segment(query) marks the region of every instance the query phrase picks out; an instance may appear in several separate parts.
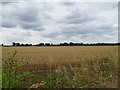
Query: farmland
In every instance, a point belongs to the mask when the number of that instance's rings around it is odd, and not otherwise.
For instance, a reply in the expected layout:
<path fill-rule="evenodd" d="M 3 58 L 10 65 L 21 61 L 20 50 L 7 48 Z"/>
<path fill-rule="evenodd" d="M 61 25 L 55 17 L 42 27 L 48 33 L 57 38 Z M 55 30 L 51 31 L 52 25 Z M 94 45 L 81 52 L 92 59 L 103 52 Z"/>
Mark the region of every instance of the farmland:
<path fill-rule="evenodd" d="M 113 88 L 118 87 L 117 84 L 117 80 L 118 80 L 117 76 L 118 62 L 118 46 L 48 46 L 38 47 L 32 46 L 30 47 L 3 47 L 2 49 L 3 61 L 8 57 L 15 51 L 17 51 L 15 58 L 16 61 L 20 61 L 20 63 L 22 63 L 27 64 L 17 69 L 17 71 L 19 74 L 25 72 L 32 72 L 33 75 L 32 78 L 24 77 L 24 84 L 21 83 L 21 87 L 24 88 L 24 87 L 27 88 L 33 84 L 37 83 L 41 81 L 45 81 L 46 83 L 45 85 L 40 88 Z M 20 85 L 16 86 L 14 87 L 20 87 L 18 86 Z"/>

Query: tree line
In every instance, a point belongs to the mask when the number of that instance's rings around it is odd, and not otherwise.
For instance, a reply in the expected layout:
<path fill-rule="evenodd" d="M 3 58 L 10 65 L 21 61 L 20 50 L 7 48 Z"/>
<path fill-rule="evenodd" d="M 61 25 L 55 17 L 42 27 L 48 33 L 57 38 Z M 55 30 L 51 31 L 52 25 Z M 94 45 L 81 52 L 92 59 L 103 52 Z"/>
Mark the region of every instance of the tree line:
<path fill-rule="evenodd" d="M 74 43 L 72 42 L 68 43 L 66 42 L 57 44 L 49 43 L 40 43 L 35 45 L 29 44 L 25 44 L 21 43 L 23 44 L 16 42 L 18 43 L 14 42 L 13 41 L 12 46 L 107 46 L 120 45 L 120 43 L 85 43 L 87 44 L 80 42 L 82 43 Z M 3 43 L 2 46 L 5 46 Z"/>

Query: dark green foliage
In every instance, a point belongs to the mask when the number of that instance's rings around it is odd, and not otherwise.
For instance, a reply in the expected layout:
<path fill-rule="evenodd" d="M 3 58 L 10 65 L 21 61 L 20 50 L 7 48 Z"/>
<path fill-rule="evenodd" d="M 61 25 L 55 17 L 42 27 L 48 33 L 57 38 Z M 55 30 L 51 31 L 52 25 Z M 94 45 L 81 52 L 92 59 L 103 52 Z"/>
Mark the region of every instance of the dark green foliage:
<path fill-rule="evenodd" d="M 16 63 L 18 62 L 14 59 L 17 52 L 16 50 L 10 57 L 5 60 L 3 60 L 2 76 L 2 88 L 21 88 L 26 87 L 26 85 L 24 81 L 25 81 L 25 77 L 30 78 L 32 74 L 30 72 L 26 72 L 18 73 L 18 69 L 22 67 L 23 66 L 25 65 L 23 64 Z"/>

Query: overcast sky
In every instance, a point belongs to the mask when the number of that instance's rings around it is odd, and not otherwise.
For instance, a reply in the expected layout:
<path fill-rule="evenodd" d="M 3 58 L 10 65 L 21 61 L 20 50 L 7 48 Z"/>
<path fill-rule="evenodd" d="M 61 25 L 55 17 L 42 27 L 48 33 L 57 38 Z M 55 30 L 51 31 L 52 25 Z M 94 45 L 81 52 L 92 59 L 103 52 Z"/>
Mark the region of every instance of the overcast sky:
<path fill-rule="evenodd" d="M 46 43 L 50 42 L 51 43 L 72 42 L 95 43 L 93 42 L 118 42 L 118 3 L 116 2 L 85 2 L 87 3 L 81 2 L 29 2 L 9 3 L 4 3 L 6 2 L 2 3 L 2 29 L 0 30 L 0 34 L 2 31 L 2 40 L 0 37 L 0 42 L 6 44 L 11 44 L 12 42 L 29 43 L 36 44 L 41 42 Z"/>

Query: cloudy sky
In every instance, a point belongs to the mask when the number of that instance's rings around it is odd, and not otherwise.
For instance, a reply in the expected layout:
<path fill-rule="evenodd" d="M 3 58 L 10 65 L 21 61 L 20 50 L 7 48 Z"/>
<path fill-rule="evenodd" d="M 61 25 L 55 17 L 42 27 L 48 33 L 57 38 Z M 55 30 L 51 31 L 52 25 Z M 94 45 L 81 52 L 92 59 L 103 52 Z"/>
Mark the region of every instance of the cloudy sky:
<path fill-rule="evenodd" d="M 29 43 L 36 44 L 41 42 L 45 43 L 49 42 L 51 43 L 72 42 L 94 43 L 99 42 L 118 42 L 118 3 L 116 2 L 17 2 L 11 3 L 6 2 L 2 3 L 2 26 L 0 32 L 1 34 L 2 32 L 2 39 L 0 39 L 0 42 L 6 44 L 11 44 L 12 42 Z"/>

